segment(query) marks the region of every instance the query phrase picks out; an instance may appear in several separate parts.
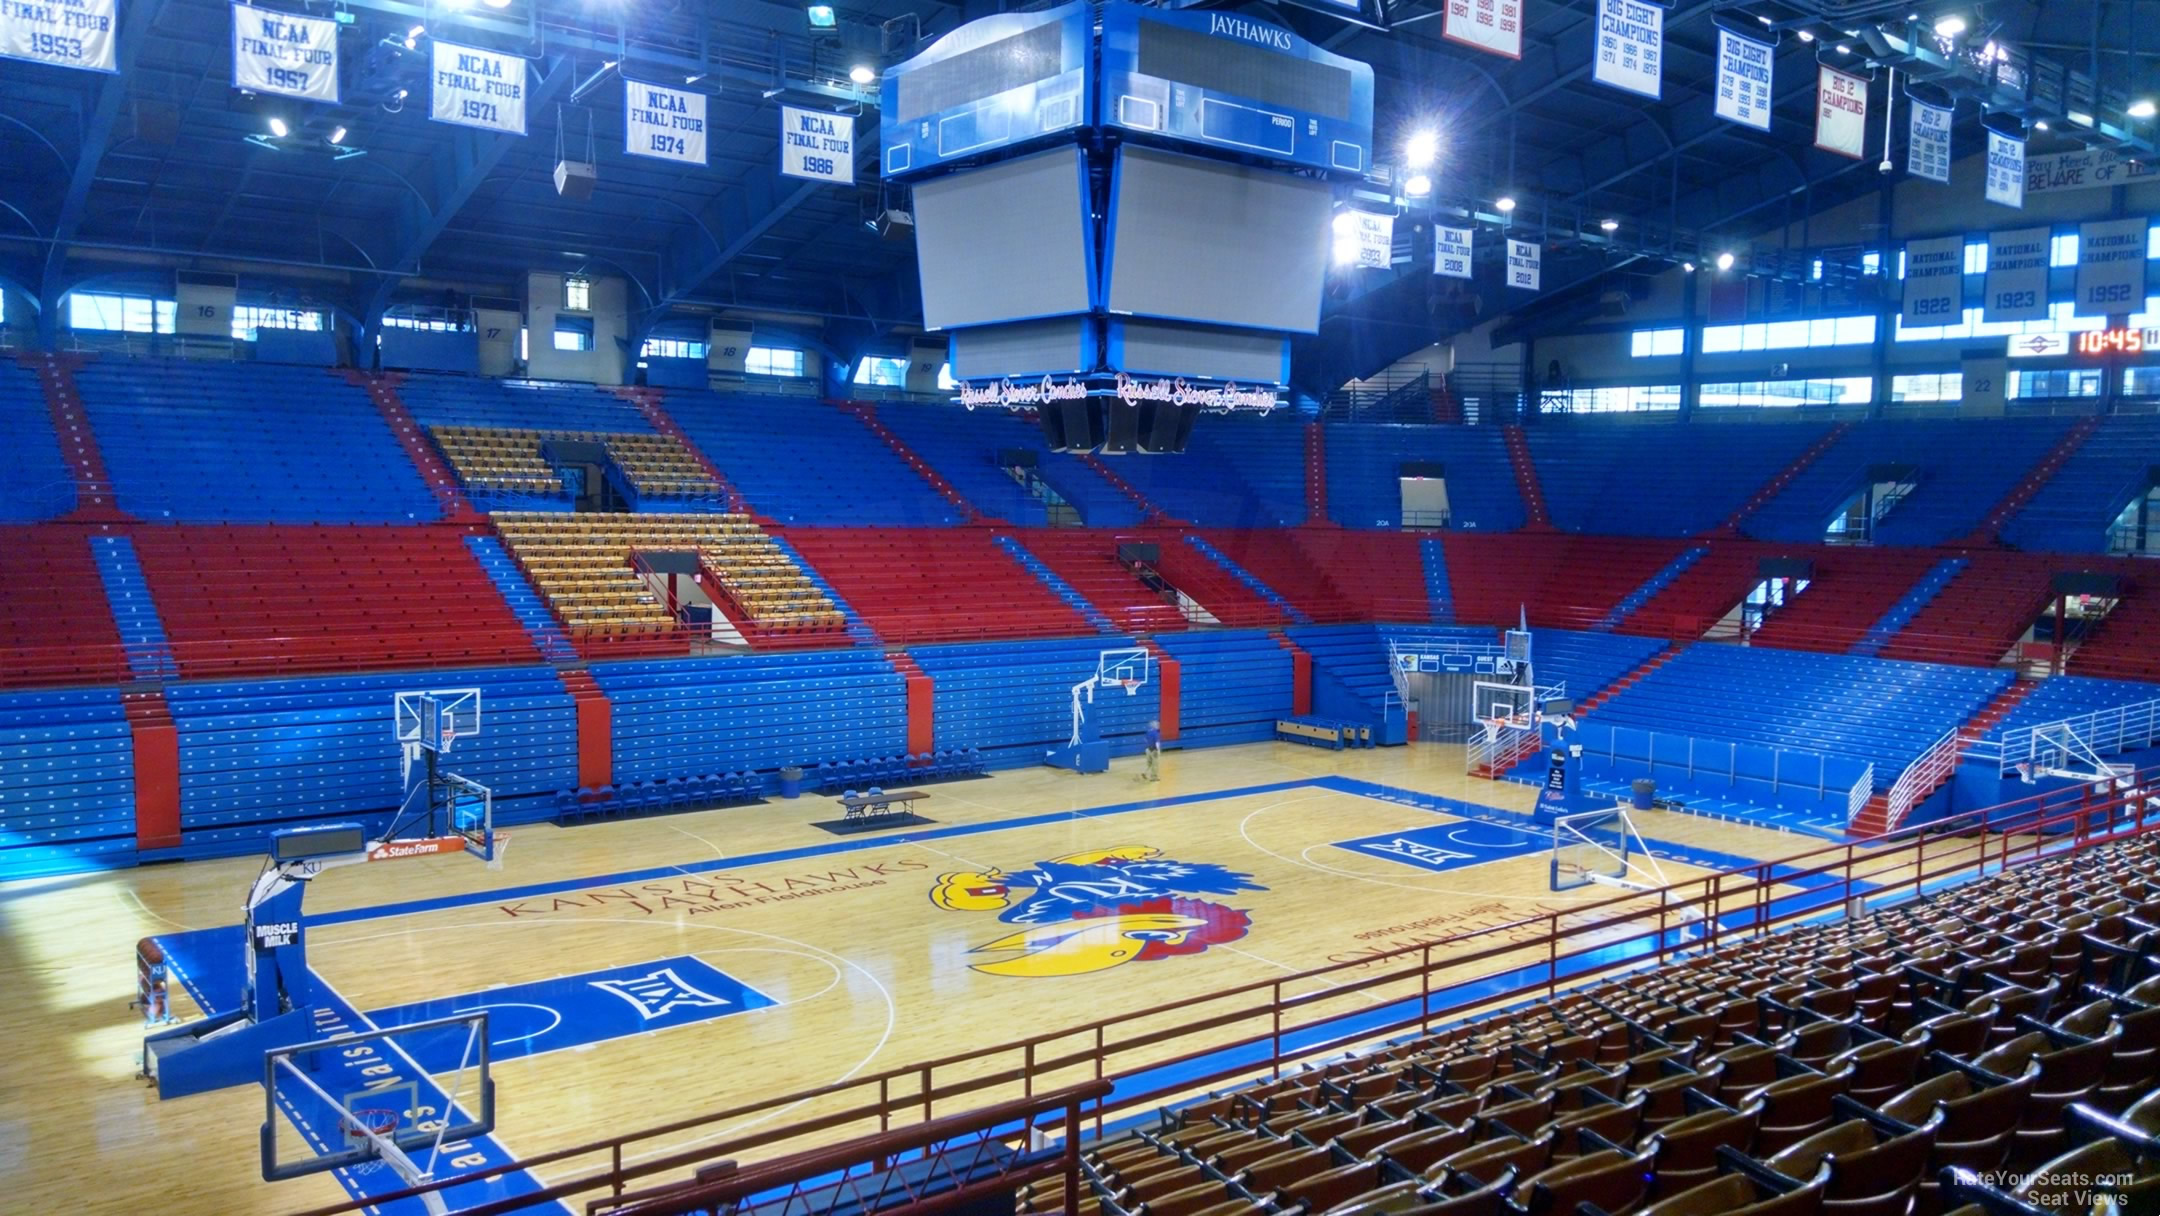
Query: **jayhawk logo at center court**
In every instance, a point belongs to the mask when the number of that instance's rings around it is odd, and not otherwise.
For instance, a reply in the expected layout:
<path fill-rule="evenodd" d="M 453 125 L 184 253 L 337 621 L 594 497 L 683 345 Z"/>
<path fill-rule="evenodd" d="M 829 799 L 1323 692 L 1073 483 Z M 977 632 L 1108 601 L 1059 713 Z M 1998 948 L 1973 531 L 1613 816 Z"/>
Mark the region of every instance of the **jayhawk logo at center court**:
<path fill-rule="evenodd" d="M 1217 865 L 1176 862 L 1149 846 L 1122 846 L 1038 862 L 1024 872 L 958 872 L 941 875 L 930 895 L 934 905 L 952 912 L 998 912 L 998 920 L 1019 930 L 974 948 L 974 954 L 1011 953 L 1013 957 L 973 964 L 973 969 L 991 975 L 1036 978 L 1085 974 L 1139 960 L 1148 961 L 1198 953 L 1245 936 L 1250 923 L 1247 912 L 1197 897 L 1265 890 L 1246 875 Z"/>

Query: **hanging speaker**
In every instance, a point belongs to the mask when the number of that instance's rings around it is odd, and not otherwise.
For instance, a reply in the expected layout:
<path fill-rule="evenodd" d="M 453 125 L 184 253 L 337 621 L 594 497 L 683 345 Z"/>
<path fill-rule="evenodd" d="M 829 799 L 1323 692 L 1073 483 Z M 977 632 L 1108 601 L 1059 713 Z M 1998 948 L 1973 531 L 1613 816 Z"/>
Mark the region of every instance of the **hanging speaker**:
<path fill-rule="evenodd" d="M 1181 405 L 1164 402 L 1147 402 L 1141 407 L 1139 425 L 1139 446 L 1141 451 L 1149 453 L 1178 453 L 1184 450 L 1199 410 L 1197 405 Z"/>
<path fill-rule="evenodd" d="M 1048 406 L 1037 411 L 1037 420 L 1046 444 L 1050 450 L 1060 452 L 1070 450 L 1066 437 L 1063 410 L 1056 406 Z"/>
<path fill-rule="evenodd" d="M 1109 401 L 1107 417 L 1108 429 L 1103 448 L 1105 454 L 1131 454 L 1140 448 L 1140 409 L 1114 397 Z"/>
<path fill-rule="evenodd" d="M 1062 402 L 1060 406 L 1065 418 L 1065 437 L 1070 451 L 1088 451 L 1103 445 L 1103 417 L 1100 399 L 1087 397 L 1086 399 Z"/>

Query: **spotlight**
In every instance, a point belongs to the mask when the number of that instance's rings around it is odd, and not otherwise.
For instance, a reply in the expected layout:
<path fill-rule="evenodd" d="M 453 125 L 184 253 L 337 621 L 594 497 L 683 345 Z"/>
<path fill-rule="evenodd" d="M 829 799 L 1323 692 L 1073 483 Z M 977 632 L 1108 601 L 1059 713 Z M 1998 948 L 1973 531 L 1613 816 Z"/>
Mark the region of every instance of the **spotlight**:
<path fill-rule="evenodd" d="M 849 70 L 849 77 L 851 81 L 860 86 L 867 86 L 877 79 L 877 72 L 866 64 L 856 64 Z"/>
<path fill-rule="evenodd" d="M 425 32 L 425 25 L 415 25 L 409 29 L 403 43 L 406 49 L 411 50 L 416 49 L 418 40 Z"/>
<path fill-rule="evenodd" d="M 1600 221 L 1599 227 L 1606 233 L 1610 233 L 1615 232 L 1619 225 L 1617 220 L 1611 218 L 1607 218 Z"/>
<path fill-rule="evenodd" d="M 1956 37 L 1967 31 L 1968 24 L 1964 16 L 1953 14 L 1938 19 L 1934 25 L 1934 32 L 1940 37 L 1947 39 Z"/>
<path fill-rule="evenodd" d="M 1800 41 L 1804 43 L 1811 43 L 1815 40 L 1815 36 L 1810 30 L 1798 30 L 1797 35 Z"/>
<path fill-rule="evenodd" d="M 1405 160 L 1412 169 L 1422 169 L 1430 167 L 1435 161 L 1437 153 L 1437 136 L 1429 131 L 1420 131 L 1411 135 L 1406 144 Z"/>
<path fill-rule="evenodd" d="M 334 128 L 327 138 L 327 142 L 333 145 L 340 145 L 347 136 L 347 127 L 340 125 Z"/>
<path fill-rule="evenodd" d="M 1839 54 L 1848 56 L 1852 53 L 1850 45 L 1846 43 L 1841 42 L 1835 45 L 1835 49 Z"/>
<path fill-rule="evenodd" d="M 408 98 L 409 90 L 401 88 L 393 95 L 393 100 L 397 102 L 402 102 Z"/>
<path fill-rule="evenodd" d="M 1734 255 L 1729 252 L 1721 252 L 1716 259 L 1717 270 L 1723 271 L 1730 270 L 1735 262 Z"/>
<path fill-rule="evenodd" d="M 268 120 L 268 127 L 273 137 L 282 138 L 289 134 L 289 126 L 281 117 L 271 116 Z"/>
<path fill-rule="evenodd" d="M 2133 102 L 2128 108 L 2126 112 L 2129 117 L 2143 119 L 2154 117 L 2160 109 L 2152 99 L 2140 99 Z"/>
<path fill-rule="evenodd" d="M 1335 214 L 1331 222 L 1332 229 L 1336 238 L 1347 238 L 1355 234 L 1355 221 L 1353 216 L 1348 211 L 1340 211 Z"/>
<path fill-rule="evenodd" d="M 1691 261 L 1685 261 L 1680 265 L 1685 273 L 1694 273 L 1696 269 L 1696 264 Z"/>
<path fill-rule="evenodd" d="M 1515 209 L 1517 204 L 1515 199 L 1511 196 L 1502 196 L 1495 201 L 1496 210 L 1503 214 L 1511 214 Z"/>
<path fill-rule="evenodd" d="M 1430 194 L 1432 187 L 1431 178 L 1427 174 L 1420 173 L 1412 176 L 1406 180 L 1404 188 L 1406 195 L 1410 197 L 1424 197 Z"/>
<path fill-rule="evenodd" d="M 830 31 L 837 28 L 837 13 L 832 5 L 818 3 L 806 6 L 805 14 L 809 27 L 815 31 Z"/>
<path fill-rule="evenodd" d="M 500 9 L 507 8 L 512 0 L 482 0 L 490 8 Z"/>
<path fill-rule="evenodd" d="M 2033 126 L 2035 130 L 2044 132 L 2050 129 L 2048 122 L 2043 119 L 2034 121 Z"/>

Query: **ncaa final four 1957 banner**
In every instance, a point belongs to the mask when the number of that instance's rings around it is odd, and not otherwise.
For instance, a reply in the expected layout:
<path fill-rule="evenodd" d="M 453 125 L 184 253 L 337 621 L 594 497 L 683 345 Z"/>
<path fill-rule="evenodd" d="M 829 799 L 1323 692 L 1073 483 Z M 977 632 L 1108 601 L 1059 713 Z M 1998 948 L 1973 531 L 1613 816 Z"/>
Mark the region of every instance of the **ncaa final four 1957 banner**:
<path fill-rule="evenodd" d="M 233 87 L 243 91 L 280 94 L 328 104 L 339 103 L 337 24 L 333 19 L 315 19 L 238 3 L 232 6 L 233 34 Z"/>
<path fill-rule="evenodd" d="M 0 0 L 0 56 L 63 67 L 108 72 L 115 70 L 116 0 Z"/>

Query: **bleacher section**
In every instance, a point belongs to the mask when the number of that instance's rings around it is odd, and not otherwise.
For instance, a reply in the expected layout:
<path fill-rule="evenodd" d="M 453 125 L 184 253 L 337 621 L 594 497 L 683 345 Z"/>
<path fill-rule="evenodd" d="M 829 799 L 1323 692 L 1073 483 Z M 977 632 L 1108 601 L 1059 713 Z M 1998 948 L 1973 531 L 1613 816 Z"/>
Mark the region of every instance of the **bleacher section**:
<path fill-rule="evenodd" d="M 1823 426 L 1811 423 L 1650 423 L 1607 419 L 1548 420 L 1527 430 L 1533 459 L 1553 526 L 1565 532 L 1677 537 L 1694 535 L 1717 527 L 1750 497 L 1757 487 L 1783 470 L 1822 434 Z"/>
<path fill-rule="evenodd" d="M 2067 668 L 2073 673 L 2160 683 L 2160 576 L 2136 567 L 2125 583 L 2123 597 L 2070 655 Z"/>
<path fill-rule="evenodd" d="M 1403 526 L 1400 481 L 1405 463 L 1438 464 L 1444 469 L 1450 515 L 1444 526 L 1457 530 L 1512 531 L 1523 527 L 1526 514 L 1507 462 L 1506 444 L 1500 429 L 1492 427 L 1332 424 L 1326 426 L 1326 456 L 1329 517 L 1347 527 L 1392 528 Z M 1410 526 L 1439 527 L 1439 521 L 1421 520 Z"/>
<path fill-rule="evenodd" d="M 1600 706 L 1593 720 L 1674 735 L 1851 757 L 1875 764 L 1875 786 L 1886 789 L 1913 759 L 1951 729 L 1966 721 L 2012 680 L 2008 671 L 1697 643 Z"/>
<path fill-rule="evenodd" d="M 2004 528 L 2002 540 L 2023 549 L 2078 553 L 2105 552 L 2108 528 L 2131 501 L 2152 487 L 2154 466 L 2160 463 L 2160 415 L 2115 415 L 2102 420 L 2097 430 Z"/>
<path fill-rule="evenodd" d="M 1430 619 L 1432 604 L 1423 569 L 1423 553 L 1417 537 L 1408 534 L 1327 529 L 1208 531 L 1203 537 L 1211 545 L 1314 622 L 1336 622 L 1382 620 L 1413 621 Z"/>
<path fill-rule="evenodd" d="M 1710 545 L 1708 552 L 1620 620 L 1615 627 L 1618 632 L 1653 634 L 1683 639 L 1698 638 L 1733 611 L 1760 581 L 1760 561 L 1767 551 L 1746 541 L 1720 540 Z"/>
<path fill-rule="evenodd" d="M 437 502 L 365 392 L 326 370 L 268 365 L 103 359 L 86 361 L 74 374 L 122 510 L 146 520 L 210 523 L 371 523 L 430 521 L 441 517 Z"/>
<path fill-rule="evenodd" d="M 1819 541 L 1836 512 L 1868 484 L 1870 470 L 1885 465 L 1912 465 L 1916 488 L 1877 522 L 1874 540 L 1885 545 L 1943 544 L 1966 535 L 2019 480 L 2034 461 L 2061 437 L 2069 424 L 2065 419 L 2041 417 L 1997 420 L 1931 419 L 1874 421 L 1853 425 L 1829 450 L 1795 477 L 1783 491 L 1741 524 L 1750 536 L 1789 541 Z"/>
<path fill-rule="evenodd" d="M 724 492 L 693 455 L 672 438 L 648 433 L 505 429 L 446 425 L 432 428 L 430 433 L 454 468 L 462 484 L 484 505 L 495 505 L 489 498 L 507 496 L 512 505 L 525 506 L 519 500 L 527 497 L 556 498 L 564 509 L 570 506 L 562 474 L 545 457 L 543 444 L 556 440 L 601 444 L 636 506 L 678 510 L 694 502 L 724 505 Z"/>
<path fill-rule="evenodd" d="M 532 642 L 453 528 L 234 526 L 145 527 L 134 530 L 134 546 L 183 676 L 330 671 L 533 662 L 537 657 Z"/>
<path fill-rule="evenodd" d="M 169 685 L 166 696 L 180 737 L 182 856 L 226 856 L 260 852 L 266 829 L 357 819 L 377 833 L 386 827 L 402 796 L 399 758 L 392 731 L 392 696 L 416 685 L 414 674 L 396 673 L 244 682 L 192 682 Z M 552 813 L 554 791 L 575 786 L 577 744 L 571 699 L 553 672 L 543 666 L 436 671 L 420 677 L 428 688 L 480 688 L 483 718 L 480 735 L 457 739 L 444 767 L 491 788 L 497 826 L 538 820 Z"/>
<path fill-rule="evenodd" d="M 845 644 L 842 616 L 827 595 L 747 516 L 722 514 L 661 515 L 504 513 L 493 519 L 518 562 L 561 621 L 575 631 L 579 640 L 596 646 L 619 645 L 639 637 L 687 644 L 661 591 L 633 564 L 640 553 L 695 553 L 712 580 L 700 584 L 751 645 L 783 642 Z"/>
<path fill-rule="evenodd" d="M 1122 537 L 1112 532 L 1083 529 L 1028 530 L 1014 534 L 1010 540 L 1021 545 L 1123 631 L 1140 634 L 1186 629 L 1188 623 L 1176 604 L 1142 580 L 1116 556 Z"/>
<path fill-rule="evenodd" d="M 1992 665 L 2012 649 L 2044 609 L 2050 594 L 2053 564 L 2043 557 L 1994 551 L 1974 551 L 1963 556 L 1968 565 L 1880 648 L 1882 657 L 1984 665 Z"/>
<path fill-rule="evenodd" d="M 1564 684 L 1566 697 L 1581 705 L 1667 647 L 1663 640 L 1604 633 L 1533 627 L 1531 656 L 1537 683 L 1542 686 Z"/>
<path fill-rule="evenodd" d="M 397 392 L 417 421 L 430 429 L 444 426 L 577 432 L 652 433 L 652 427 L 633 403 L 609 391 L 589 385 L 542 381 L 499 380 L 457 376 L 409 374 L 397 381 Z"/>
<path fill-rule="evenodd" d="M 1302 423 L 1287 417 L 1251 418 L 1211 417 L 1195 427 L 1185 454 L 1173 457 L 1141 455 L 1105 458 L 1104 463 L 1149 501 L 1173 518 L 1205 527 L 1252 528 L 1296 525 L 1305 521 L 1305 441 Z"/>
<path fill-rule="evenodd" d="M 1522 533 L 1505 536 L 1448 536 L 1444 538 L 1457 621 L 1513 625 L 1526 610 L 1532 624 L 1588 629 L 1611 618 L 1618 606 L 1655 578 L 1678 557 L 1684 547 L 1671 540 L 1616 538 L 1592 540 L 1556 534 Z"/>
<path fill-rule="evenodd" d="M 1104 636 L 1068 640 L 912 647 L 907 653 L 935 682 L 936 707 L 935 748 L 942 750 L 977 746 L 991 768 L 1041 764 L 1047 743 L 1065 743 L 1072 729 L 1071 688 L 1096 673 L 1101 650 L 1132 646 L 1130 639 Z M 1098 689 L 1091 712 L 1113 756 L 1138 753 L 1148 721 L 1159 717 L 1160 682 L 1152 679 L 1129 695 L 1120 690 Z"/>
<path fill-rule="evenodd" d="M 828 404 L 784 398 L 724 395 L 690 390 L 669 390 L 662 405 L 696 445 L 747 498 L 759 516 L 790 524 L 903 525 L 960 523 L 960 512 L 851 413 Z"/>
<path fill-rule="evenodd" d="M 10 358 L 0 358 L 0 434 L 8 437 L 4 450 L 0 450 L 0 521 L 25 522 L 63 514 L 75 507 L 73 477 L 62 455 L 38 377 Z"/>
<path fill-rule="evenodd" d="M 2006 715 L 1990 734 L 1997 736 L 2006 731 L 2056 722 L 2102 711 L 2160 700 L 2160 685 L 2112 679 L 2063 675 L 2041 680 L 2028 695 Z"/>
<path fill-rule="evenodd" d="M 879 405 L 878 418 L 987 517 L 1025 526 L 1040 526 L 1049 522 L 1046 503 L 997 463 L 1000 450 L 1025 449 L 1037 453 L 1038 467 L 1049 459 L 1036 426 L 1004 410 L 963 410 L 947 405 L 913 405 L 893 403 Z M 1103 485 L 1102 497 L 1124 503 L 1123 497 Z M 1096 522 L 1077 502 L 1073 506 L 1085 522 Z"/>
<path fill-rule="evenodd" d="M 1318 717 L 1378 726 L 1389 709 L 1397 707 L 1399 700 L 1388 648 L 1390 640 L 1417 645 L 1451 641 L 1487 648 L 1499 642 L 1493 630 L 1471 626 L 1443 626 L 1408 624 L 1320 625 L 1290 627 L 1283 632 L 1313 658 L 1312 714 Z"/>
<path fill-rule="evenodd" d="M 1842 653 L 1861 641 L 1878 621 L 1925 576 L 1936 561 L 1928 552 L 1848 547 L 1825 547 L 1812 553 L 1814 577 L 1807 588 L 1789 597 L 1785 605 L 1771 612 L 1755 637 L 1761 645 Z"/>
<path fill-rule="evenodd" d="M 970 638 L 1078 635 L 1093 632 L 1087 620 L 1001 548 L 987 529 L 903 529 L 791 528 L 785 538 L 887 642 L 937 642 Z"/>
<path fill-rule="evenodd" d="M 121 638 L 101 587 L 101 574 L 93 558 L 87 532 L 79 527 L 59 526 L 0 526 L 0 563 L 4 563 L 5 577 L 0 577 L 0 687 L 111 682 L 124 678 L 128 668 L 121 652 Z"/>
<path fill-rule="evenodd" d="M 110 688 L 23 692 L 0 695 L 0 880 L 132 863 L 136 845 L 132 741 L 119 693 Z"/>
<path fill-rule="evenodd" d="M 1199 747 L 1263 741 L 1273 738 L 1276 721 L 1293 713 L 1292 654 L 1265 630 L 1177 633 L 1156 638 L 1157 645 L 1180 664 L 1181 685 L 1179 739 L 1182 746 Z"/>
<path fill-rule="evenodd" d="M 613 706 L 613 772 L 616 783 L 702 773 L 749 771 L 769 776 L 779 767 L 902 753 L 907 740 L 904 681 L 883 654 L 871 648 L 798 654 L 594 663 L 589 670 Z"/>

